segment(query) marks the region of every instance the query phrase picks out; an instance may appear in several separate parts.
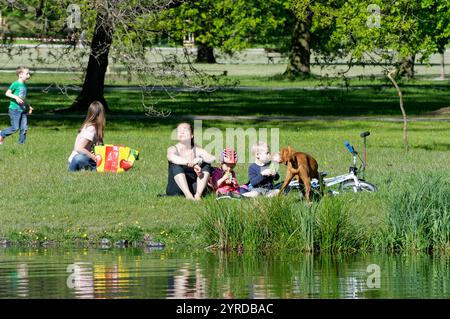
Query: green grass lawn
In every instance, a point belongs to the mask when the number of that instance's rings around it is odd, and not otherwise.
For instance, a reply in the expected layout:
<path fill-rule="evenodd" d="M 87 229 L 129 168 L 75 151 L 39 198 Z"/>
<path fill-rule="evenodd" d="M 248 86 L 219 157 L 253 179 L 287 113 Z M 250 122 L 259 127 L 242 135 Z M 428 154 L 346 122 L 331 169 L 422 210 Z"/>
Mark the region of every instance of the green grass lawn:
<path fill-rule="evenodd" d="M 72 149 L 79 122 L 71 120 L 40 120 L 31 118 L 27 144 L 23 146 L 16 144 L 19 135 L 10 136 L 0 148 L 0 173 L 2 184 L 0 191 L 0 236 L 15 240 L 31 240 L 39 242 L 54 240 L 63 242 L 84 241 L 98 242 L 100 238 L 139 240 L 146 232 L 167 244 L 193 243 L 198 246 L 202 243 L 197 227 L 202 215 L 215 200 L 210 197 L 199 203 L 187 201 L 182 198 L 157 198 L 157 194 L 164 193 L 167 177 L 167 161 L 165 157 L 167 147 L 173 143 L 169 137 L 175 123 L 160 121 L 146 121 L 142 122 L 111 120 L 107 122 L 105 143 L 124 144 L 140 151 L 141 158 L 131 171 L 118 175 L 87 172 L 67 173 L 67 159 Z M 366 121 L 341 121 L 337 122 L 315 121 L 294 123 L 276 122 L 219 122 L 203 121 L 204 127 L 217 127 L 224 132 L 227 127 L 232 128 L 264 127 L 280 129 L 280 147 L 289 144 L 296 149 L 310 153 L 318 160 L 320 170 L 328 171 L 330 175 L 346 173 L 352 158 L 342 143 L 347 139 L 359 150 L 362 143 L 359 133 L 366 130 L 371 132 L 368 142 L 368 180 L 379 187 L 380 192 L 376 194 L 351 196 L 347 199 L 355 205 L 354 218 L 370 223 L 384 219 L 384 200 L 398 183 L 407 185 L 411 174 L 427 174 L 432 172 L 446 179 L 450 178 L 448 163 L 450 148 L 450 132 L 448 123 L 435 123 L 419 122 L 410 124 L 410 153 L 404 154 L 401 124 Z M 238 180 L 243 183 L 247 181 L 246 171 L 249 164 L 239 164 L 237 168 Z M 5 128 L 8 120 L 1 117 L 0 126 Z M 286 171 L 281 166 L 281 176 Z M 258 199 L 253 205 L 259 205 Z"/>
<path fill-rule="evenodd" d="M 166 149 L 172 142 L 169 134 L 179 120 L 175 117 L 134 120 L 119 119 L 121 114 L 144 115 L 140 91 L 108 90 L 105 95 L 111 109 L 110 114 L 120 115 L 108 118 L 105 143 L 124 144 L 140 151 L 141 158 L 131 171 L 119 175 L 82 172 L 70 175 L 67 171 L 67 158 L 71 152 L 77 131 L 83 119 L 30 116 L 28 140 L 25 146 L 17 145 L 17 134 L 7 139 L 0 149 L 0 173 L 2 184 L 0 191 L 0 236 L 16 241 L 98 242 L 102 237 L 140 241 L 146 233 L 167 244 L 191 244 L 198 248 L 207 244 L 199 225 L 216 201 L 212 196 L 201 203 L 193 203 L 180 198 L 158 198 L 157 194 L 164 193 L 167 179 Z M 415 174 L 427 179 L 430 172 L 449 179 L 448 158 L 450 147 L 449 123 L 443 122 L 412 122 L 409 126 L 410 153 L 405 154 L 403 149 L 402 124 L 371 121 L 320 121 L 294 122 L 249 120 L 231 122 L 203 121 L 204 129 L 216 127 L 225 132 L 226 128 L 280 128 L 280 146 L 292 145 L 296 149 L 310 153 L 318 160 L 320 169 L 333 175 L 346 173 L 352 158 L 343 145 L 344 140 L 350 140 L 357 148 L 361 148 L 360 132 L 370 130 L 368 157 L 368 180 L 379 187 L 380 193 L 347 197 L 343 200 L 354 205 L 354 220 L 363 222 L 367 230 L 385 224 L 388 199 L 393 187 L 399 189 L 418 180 Z M 400 116 L 396 91 L 385 87 L 383 79 L 353 79 L 349 90 L 306 91 L 295 87 L 329 85 L 344 86 L 342 81 L 329 82 L 319 78 L 292 82 L 274 78 L 249 76 L 235 79 L 253 86 L 253 90 L 227 90 L 208 93 L 166 92 L 155 92 L 144 101 L 160 110 L 170 111 L 173 116 L 196 115 L 260 115 L 269 119 L 274 116 Z M 407 115 L 420 116 L 450 105 L 450 93 L 445 85 L 424 80 L 402 82 Z M 56 108 L 68 107 L 77 94 L 70 91 L 67 95 L 53 91 L 43 93 L 32 86 L 48 86 L 54 76 L 68 85 L 75 82 L 69 76 L 37 74 L 30 81 L 29 98 L 37 113 L 45 114 Z M 247 164 L 238 164 L 237 171 L 240 183 L 247 182 Z M 0 85 L 4 90 L 15 77 L 10 74 L 0 74 Z M 7 98 L 0 101 L 0 113 L 7 113 Z M 8 116 L 1 116 L 0 130 L 8 126 Z M 279 85 L 291 88 L 287 90 L 276 90 Z M 253 205 L 264 207 L 258 199 Z M 362 89 L 351 89 L 356 86 L 367 86 Z M 110 85 L 126 84 L 109 81 Z M 286 172 L 281 166 L 281 176 Z M 290 196 L 294 203 L 298 198 Z"/>
<path fill-rule="evenodd" d="M 278 69 L 270 74 L 261 74 L 257 71 L 261 69 L 273 68 L 275 66 L 269 65 L 256 65 L 234 64 L 230 65 L 216 64 L 196 64 L 195 66 L 206 74 L 211 74 L 220 75 L 221 80 L 226 79 L 232 83 L 237 83 L 238 86 L 276 87 L 287 87 L 292 88 L 310 86 L 338 86 L 342 87 L 363 86 L 375 86 L 380 85 L 393 86 L 387 77 L 381 74 L 368 76 L 370 75 L 349 76 L 345 78 L 331 75 L 325 76 L 321 76 L 313 72 L 313 76 L 308 78 L 288 79 L 282 76 L 283 70 Z M 47 86 L 51 84 L 65 85 L 70 86 L 74 84 L 81 84 L 83 80 L 83 76 L 82 72 L 71 72 L 51 73 L 39 70 L 34 70 L 31 66 L 32 76 L 29 81 L 30 85 L 36 85 Z M 123 72 L 112 72 L 105 75 L 105 85 L 112 85 L 120 86 L 133 85 L 142 85 L 137 76 L 130 76 Z M 422 75 L 412 79 L 399 79 L 398 83 L 402 86 L 422 85 L 431 87 L 436 86 L 440 87 L 450 84 L 450 79 L 436 81 L 432 76 L 426 75 Z M 177 78 L 152 78 L 149 76 L 147 80 L 153 85 L 180 85 L 181 81 Z M 9 67 L 11 71 L 9 72 L 0 73 L 0 85 L 7 85 L 16 80 L 15 69 L 15 65 Z M 230 68 L 240 71 L 235 74 L 223 76 L 223 72 Z M 211 80 L 211 85 L 218 84 Z"/>
<path fill-rule="evenodd" d="M 299 89 L 279 90 L 273 90 L 269 88 L 261 88 L 243 91 L 239 90 L 215 91 L 210 93 L 202 92 L 166 92 L 156 91 L 142 99 L 141 91 L 106 91 L 105 96 L 113 114 L 145 114 L 144 105 L 153 106 L 156 110 L 168 112 L 175 116 L 192 115 L 234 115 L 321 116 L 400 116 L 399 102 L 395 90 L 391 88 L 368 88 L 355 90 L 338 90 L 308 91 Z M 403 88 L 405 110 L 409 116 L 425 115 L 429 112 L 450 106 L 450 91 L 445 87 L 407 87 Z M 51 91 L 47 93 L 31 88 L 27 98 L 35 109 L 35 113 L 46 113 L 57 108 L 69 107 L 78 94 L 70 91 L 67 95 L 60 92 Z M 8 105 L 5 97 L 0 103 L 0 112 L 6 113 Z"/>

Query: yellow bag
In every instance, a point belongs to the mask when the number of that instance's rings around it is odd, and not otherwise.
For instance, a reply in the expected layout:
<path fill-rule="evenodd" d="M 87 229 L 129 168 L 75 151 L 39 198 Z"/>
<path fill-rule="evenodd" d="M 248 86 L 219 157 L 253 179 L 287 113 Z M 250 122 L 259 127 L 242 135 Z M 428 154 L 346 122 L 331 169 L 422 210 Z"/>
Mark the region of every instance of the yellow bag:
<path fill-rule="evenodd" d="M 117 145 L 108 144 L 104 145 L 96 146 L 95 145 L 94 150 L 97 160 L 97 172 L 113 172 L 117 173 L 125 171 L 133 167 L 135 159 L 137 161 L 139 157 L 139 153 L 138 151 L 122 145 Z"/>

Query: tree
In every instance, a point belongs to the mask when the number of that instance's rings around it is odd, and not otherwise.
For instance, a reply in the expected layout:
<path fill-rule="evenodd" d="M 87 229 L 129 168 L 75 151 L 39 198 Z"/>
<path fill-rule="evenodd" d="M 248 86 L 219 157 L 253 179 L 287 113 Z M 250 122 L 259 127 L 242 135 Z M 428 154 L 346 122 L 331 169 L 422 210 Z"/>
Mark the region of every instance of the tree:
<path fill-rule="evenodd" d="M 70 110 L 85 111 L 93 100 L 100 100 L 107 106 L 104 96 L 104 82 L 109 60 L 111 59 L 122 65 L 130 72 L 137 74 L 139 79 L 145 79 L 146 74 L 164 73 L 167 68 L 171 72 L 175 72 L 177 68 L 176 63 L 163 63 L 152 67 L 146 58 L 146 50 L 150 48 L 155 30 L 152 29 L 159 13 L 163 11 L 180 5 L 183 0 L 98 0 L 94 1 L 86 0 L 81 0 L 75 5 L 69 0 L 34 0 L 30 1 L 18 0 L 9 2 L 16 12 L 23 12 L 33 7 L 41 19 L 45 19 L 49 26 L 48 36 L 64 36 L 66 43 L 63 54 L 53 52 L 50 57 L 42 58 L 42 63 L 49 62 L 50 59 L 67 59 L 67 56 L 73 56 L 72 60 L 84 64 L 87 55 L 88 63 L 82 67 L 85 71 L 82 89 L 79 95 L 74 102 Z M 89 50 L 78 47 L 81 42 L 88 46 Z"/>
<path fill-rule="evenodd" d="M 95 24 L 92 37 L 91 50 L 82 90 L 72 106 L 72 109 L 79 110 L 86 110 L 92 101 L 98 100 L 107 105 L 104 95 L 104 84 L 105 76 L 108 65 L 108 60 L 113 42 L 118 42 L 114 49 L 115 59 L 127 65 L 131 63 L 142 63 L 142 67 L 134 67 L 133 70 L 137 72 L 142 72 L 145 68 L 146 61 L 145 54 L 145 46 L 149 37 L 144 33 L 149 29 L 147 23 L 146 18 L 150 18 L 155 14 L 165 9 L 179 5 L 183 2 L 174 0 L 135 0 L 131 1 L 123 0 L 105 0 L 95 2 L 93 7 L 89 8 L 90 10 L 94 9 L 96 13 Z"/>
<path fill-rule="evenodd" d="M 306 76 L 310 75 L 311 50 L 324 57 L 329 56 L 340 56 L 340 47 L 330 40 L 336 26 L 336 21 L 342 6 L 346 2 L 341 0 L 289 0 L 286 4 L 290 12 L 294 17 L 294 22 L 292 30 L 292 37 L 288 64 L 284 74 L 289 77 Z"/>
<path fill-rule="evenodd" d="M 92 34 L 91 50 L 86 71 L 83 85 L 80 93 L 72 105 L 72 109 L 79 110 L 86 110 L 92 102 L 96 100 L 101 102 L 105 106 L 105 110 L 109 110 L 108 105 L 104 97 L 104 86 L 105 76 L 108 65 L 109 54 L 113 39 L 114 31 L 114 21 L 112 20 L 111 13 L 107 8 L 108 3 L 103 4 L 107 6 L 102 6 L 97 8 L 96 20 L 93 35 Z"/>
<path fill-rule="evenodd" d="M 310 6 L 307 6 L 302 12 L 301 17 L 298 17 L 295 23 L 292 39 L 291 50 L 288 63 L 287 68 L 284 74 L 290 77 L 295 77 L 301 75 L 309 75 L 311 72 L 310 68 L 311 48 L 311 31 L 313 16 L 313 12 Z"/>
<path fill-rule="evenodd" d="M 162 28 L 168 30 L 173 39 L 177 43 L 181 43 L 182 39 L 188 33 L 193 34 L 197 48 L 197 53 L 196 62 L 201 63 L 215 63 L 216 59 L 214 53 L 214 48 L 219 49 L 223 52 L 230 55 L 249 46 L 252 40 L 259 36 L 269 25 L 277 25 L 277 21 L 272 13 L 271 6 L 272 1 L 254 0 L 200 0 L 196 1 L 188 1 L 172 11 L 167 12 L 163 19 Z"/>
<path fill-rule="evenodd" d="M 336 28 L 331 38 L 351 57 L 348 61 L 360 63 L 369 62 L 384 66 L 386 75 L 393 84 L 399 97 L 399 104 L 403 118 L 403 135 L 405 151 L 408 151 L 407 125 L 408 123 L 403 101 L 403 95 L 400 87 L 397 82 L 396 76 L 400 65 L 407 59 L 420 53 L 422 61 L 427 61 L 432 53 L 436 51 L 435 31 L 425 27 L 424 21 L 429 22 L 433 20 L 433 12 L 427 12 L 423 10 L 424 6 L 433 0 L 410 1 L 406 0 L 398 0 L 391 2 L 368 0 L 349 0 L 341 8 L 336 24 Z"/>
<path fill-rule="evenodd" d="M 417 32 L 420 38 L 429 38 L 435 46 L 435 51 L 443 55 L 445 51 L 445 45 L 449 42 L 450 36 L 450 4 L 448 1 L 430 0 L 422 0 L 416 2 L 416 6 L 410 7 L 409 14 L 417 19 Z M 416 56 L 417 55 L 413 54 L 400 61 L 399 66 L 399 75 L 409 78 L 414 77 L 414 64 Z M 444 64 L 442 61 L 441 66 L 441 78 L 445 78 Z"/>
<path fill-rule="evenodd" d="M 428 13 L 425 19 L 421 19 L 424 28 L 430 33 L 433 40 L 437 47 L 437 51 L 441 56 L 441 66 L 440 75 L 441 79 L 445 79 L 445 64 L 444 57 L 445 49 L 446 45 L 450 42 L 450 4 L 448 1 L 428 0 L 422 2 L 423 13 Z"/>

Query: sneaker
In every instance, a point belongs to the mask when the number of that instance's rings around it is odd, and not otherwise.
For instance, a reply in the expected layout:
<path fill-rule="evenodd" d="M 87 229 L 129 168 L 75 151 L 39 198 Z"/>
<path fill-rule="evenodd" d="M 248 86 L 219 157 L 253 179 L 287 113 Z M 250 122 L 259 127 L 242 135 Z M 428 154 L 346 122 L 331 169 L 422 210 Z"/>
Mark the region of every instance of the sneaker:
<path fill-rule="evenodd" d="M 217 200 L 228 199 L 232 199 L 231 196 L 225 195 L 218 195 L 216 199 Z"/>
<path fill-rule="evenodd" d="M 241 197 L 241 195 L 237 193 L 233 192 L 229 192 L 229 196 L 234 199 L 240 199 Z"/>
<path fill-rule="evenodd" d="M 227 192 L 226 194 L 218 194 L 216 199 L 218 200 L 223 199 L 240 199 L 241 196 L 239 194 L 231 192 Z"/>
<path fill-rule="evenodd" d="M 232 197 L 230 196 L 230 192 L 226 192 L 228 193 L 219 193 L 217 194 L 217 198 L 216 198 L 217 200 L 224 199 L 231 199 Z"/>

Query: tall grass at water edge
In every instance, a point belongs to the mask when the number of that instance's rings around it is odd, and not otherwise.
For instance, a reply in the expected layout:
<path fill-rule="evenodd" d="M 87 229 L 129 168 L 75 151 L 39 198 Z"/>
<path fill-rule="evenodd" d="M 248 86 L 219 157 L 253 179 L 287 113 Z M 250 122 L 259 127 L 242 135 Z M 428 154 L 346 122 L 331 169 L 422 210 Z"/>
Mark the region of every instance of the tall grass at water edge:
<path fill-rule="evenodd" d="M 228 201 L 209 201 L 200 215 L 198 230 L 208 247 L 221 250 L 274 250 L 291 249 L 308 252 L 345 252 L 368 251 L 397 252 L 415 252 L 448 251 L 450 246 L 450 183 L 436 174 L 421 173 L 396 178 L 387 188 L 377 194 L 347 194 L 335 197 L 326 196 L 317 202 L 306 203 L 293 194 L 280 198 L 262 198 L 254 200 Z"/>
<path fill-rule="evenodd" d="M 443 177 L 437 174 L 422 174 L 411 175 L 408 181 L 400 180 L 392 184 L 391 189 L 386 199 L 385 224 L 384 228 L 380 232 L 384 250 L 395 251 L 406 251 L 413 252 L 424 251 L 428 252 L 433 251 L 448 251 L 450 246 L 450 182 Z"/>
<path fill-rule="evenodd" d="M 235 202 L 212 202 L 205 206 L 198 229 L 204 236 L 205 241 L 210 247 L 225 250 L 239 250 L 296 249 L 307 252 L 322 251 L 335 252 L 356 250 L 364 246 L 364 234 L 359 231 L 355 220 L 350 217 L 349 203 L 343 198 L 323 198 L 320 202 L 309 204 L 304 203 L 294 196 L 290 196 L 286 198 L 263 198 L 254 200 Z"/>

